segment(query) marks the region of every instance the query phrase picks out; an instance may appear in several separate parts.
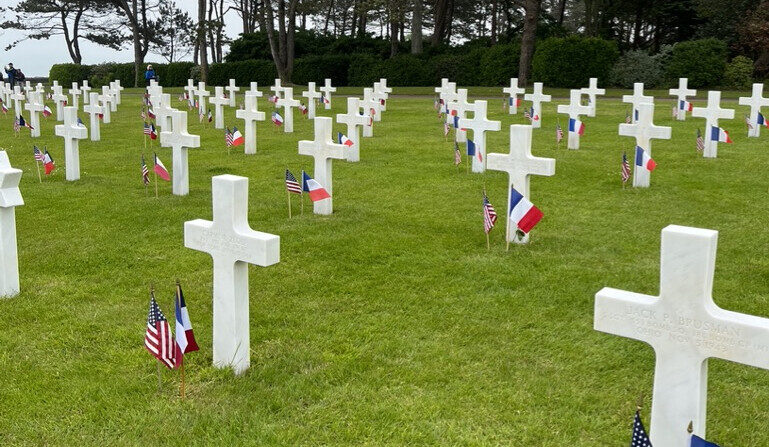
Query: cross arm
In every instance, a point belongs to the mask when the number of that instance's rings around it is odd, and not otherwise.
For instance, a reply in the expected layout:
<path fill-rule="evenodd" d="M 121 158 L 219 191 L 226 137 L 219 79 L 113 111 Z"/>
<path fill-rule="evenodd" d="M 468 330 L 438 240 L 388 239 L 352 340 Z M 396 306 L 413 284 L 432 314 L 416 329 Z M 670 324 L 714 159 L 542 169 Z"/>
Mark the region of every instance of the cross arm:
<path fill-rule="evenodd" d="M 599 331 L 646 342 L 654 346 L 653 338 L 650 334 L 655 325 L 661 324 L 664 316 L 657 311 L 657 297 L 611 288 L 602 288 L 595 296 L 594 329 Z"/>

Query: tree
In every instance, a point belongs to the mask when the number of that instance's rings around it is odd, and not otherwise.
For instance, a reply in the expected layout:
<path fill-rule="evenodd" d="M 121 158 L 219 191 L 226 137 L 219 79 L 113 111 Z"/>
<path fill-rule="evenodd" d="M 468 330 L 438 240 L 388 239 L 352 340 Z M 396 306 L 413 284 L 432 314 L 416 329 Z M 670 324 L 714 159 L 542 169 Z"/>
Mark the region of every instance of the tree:
<path fill-rule="evenodd" d="M 223 45 L 227 37 L 224 34 L 224 22 L 226 13 L 231 9 L 225 7 L 224 0 L 209 0 L 208 9 L 208 17 L 206 25 L 207 30 L 212 61 L 218 63 L 222 62 L 223 56 Z"/>
<path fill-rule="evenodd" d="M 198 11 L 197 38 L 197 46 L 198 50 L 195 54 L 199 54 L 200 70 L 200 80 L 207 83 L 208 67 L 208 60 L 206 44 L 206 10 L 207 0 L 198 0 Z"/>
<path fill-rule="evenodd" d="M 157 9 L 164 0 L 149 0 L 150 4 L 148 4 L 148 0 L 108 0 L 115 8 L 131 31 L 134 53 L 135 81 L 135 88 L 141 85 L 144 61 L 152 43 L 156 37 L 156 22 L 151 17 L 152 11 Z"/>
<path fill-rule="evenodd" d="M 165 58 L 170 63 L 176 61 L 188 55 L 192 52 L 195 41 L 195 25 L 188 13 L 179 9 L 173 1 L 165 4 L 161 4 L 159 8 L 159 18 L 156 24 L 156 37 L 151 43 L 151 50 Z"/>
<path fill-rule="evenodd" d="M 432 38 L 432 44 L 436 46 L 443 43 L 447 40 L 453 19 L 454 0 L 436 0 L 433 10 L 434 30 Z"/>
<path fill-rule="evenodd" d="M 540 13 L 541 4 L 541 0 L 525 0 L 525 7 L 524 26 L 521 41 L 521 49 L 519 65 L 519 72 L 518 76 L 519 80 L 522 85 L 527 85 L 531 66 L 531 62 L 534 51 L 534 46 L 536 35 L 536 31 Z"/>
<path fill-rule="evenodd" d="M 60 35 L 64 37 L 70 57 L 74 63 L 79 64 L 83 61 L 80 46 L 80 39 L 85 40 L 114 49 L 119 49 L 125 37 L 122 33 L 120 23 L 108 14 L 109 8 L 104 6 L 102 2 L 95 0 L 26 0 L 18 3 L 14 6 L 0 9 L 2 13 L 8 12 L 14 14 L 14 19 L 1 23 L 2 29 L 13 29 L 25 31 L 24 37 L 13 42 L 5 48 L 6 52 L 27 39 L 40 40 Z"/>
<path fill-rule="evenodd" d="M 257 0 L 231 0 L 232 5 L 230 8 L 234 10 L 241 18 L 243 30 L 243 34 L 250 34 L 259 31 L 258 24 L 258 20 L 256 11 L 259 1 Z"/>
<path fill-rule="evenodd" d="M 294 45 L 297 7 L 300 0 L 264 0 L 262 7 L 258 9 L 259 20 L 262 27 L 267 34 L 271 52 L 279 78 L 285 82 L 290 82 L 293 70 L 295 50 Z M 277 33 L 275 29 L 276 21 L 278 25 Z"/>
<path fill-rule="evenodd" d="M 420 54 L 423 50 L 423 42 L 422 28 L 423 24 L 422 20 L 423 8 L 423 0 L 414 0 L 413 5 L 413 11 L 411 33 L 411 50 L 412 54 Z"/>

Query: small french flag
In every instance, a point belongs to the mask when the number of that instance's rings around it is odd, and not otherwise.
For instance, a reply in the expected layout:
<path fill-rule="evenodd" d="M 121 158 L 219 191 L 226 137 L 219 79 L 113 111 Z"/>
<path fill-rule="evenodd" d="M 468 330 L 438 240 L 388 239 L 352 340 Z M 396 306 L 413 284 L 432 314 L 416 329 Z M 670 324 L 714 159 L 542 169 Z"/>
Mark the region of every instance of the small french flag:
<path fill-rule="evenodd" d="M 345 145 L 349 147 L 353 146 L 355 144 L 348 137 L 340 132 L 338 132 L 338 143 L 341 144 Z"/>
<path fill-rule="evenodd" d="M 468 138 L 467 141 L 467 156 L 471 157 L 476 155 L 476 151 L 475 145 L 472 140 Z"/>
<path fill-rule="evenodd" d="M 729 143 L 733 143 L 729 136 L 728 132 L 721 128 L 716 126 L 711 126 L 710 139 L 712 141 L 722 142 Z"/>
<path fill-rule="evenodd" d="M 691 112 L 693 109 L 693 105 L 689 101 L 681 100 L 679 102 L 679 110 Z"/>
<path fill-rule="evenodd" d="M 509 218 L 522 232 L 527 233 L 542 219 L 543 213 L 526 198 L 521 195 L 515 188 L 511 188 L 509 212 L 510 212 Z"/>
<path fill-rule="evenodd" d="M 157 175 L 157 176 L 166 181 L 170 181 L 170 176 L 168 171 L 156 154 L 154 156 L 155 161 L 154 166 L 154 171 Z"/>
<path fill-rule="evenodd" d="M 46 118 L 51 116 L 52 114 L 52 110 L 47 106 L 45 106 L 42 112 L 43 116 L 46 117 Z"/>
<path fill-rule="evenodd" d="M 307 172 L 302 171 L 302 190 L 308 193 L 310 199 L 314 202 L 332 197 L 330 195 L 322 185 L 305 173 Z"/>
<path fill-rule="evenodd" d="M 453 118 L 454 127 L 455 129 L 459 128 L 459 117 L 455 115 Z"/>
<path fill-rule="evenodd" d="M 276 111 L 275 110 L 272 114 L 272 119 L 273 123 L 277 126 L 279 126 L 283 124 L 283 117 Z"/>
<path fill-rule="evenodd" d="M 574 132 L 578 134 L 579 135 L 583 135 L 584 133 L 585 128 L 584 123 L 579 120 L 570 118 L 569 121 L 569 132 Z"/>
<path fill-rule="evenodd" d="M 232 136 L 232 146 L 238 146 L 244 144 L 244 138 L 240 131 L 236 128 L 238 127 L 233 127 Z"/>
<path fill-rule="evenodd" d="M 653 171 L 656 167 L 656 163 L 647 153 L 644 149 L 639 146 L 636 146 L 636 152 L 635 163 L 637 166 L 644 167 L 649 171 Z"/>
<path fill-rule="evenodd" d="M 759 112 L 757 118 L 757 123 L 760 127 L 761 126 L 769 127 L 769 121 L 767 121 L 763 115 Z"/>

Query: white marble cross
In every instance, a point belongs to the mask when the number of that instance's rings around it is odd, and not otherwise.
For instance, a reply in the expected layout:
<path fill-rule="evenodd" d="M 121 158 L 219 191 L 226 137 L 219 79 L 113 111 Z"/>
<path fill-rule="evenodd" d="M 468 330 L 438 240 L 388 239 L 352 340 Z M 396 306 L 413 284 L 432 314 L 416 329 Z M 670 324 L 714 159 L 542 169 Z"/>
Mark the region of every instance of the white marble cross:
<path fill-rule="evenodd" d="M 102 119 L 103 123 L 107 124 L 111 123 L 111 104 L 114 98 L 109 90 L 107 86 L 102 86 L 102 94 L 98 96 L 102 110 Z"/>
<path fill-rule="evenodd" d="M 32 87 L 31 83 L 32 82 L 28 80 L 26 81 L 25 82 L 23 88 L 25 95 L 29 96 L 29 93 L 33 91 L 34 88 Z"/>
<path fill-rule="evenodd" d="M 475 147 L 476 155 L 472 157 L 472 172 L 477 173 L 485 172 L 486 166 L 486 155 L 487 151 L 486 144 L 486 131 L 499 131 L 501 128 L 501 121 L 487 120 L 487 101 L 483 100 L 476 100 L 473 105 L 474 115 L 472 119 L 459 119 L 459 127 L 473 132 L 473 139 Z"/>
<path fill-rule="evenodd" d="M 188 83 L 187 84 L 184 88 L 184 92 L 185 91 L 187 96 L 187 100 L 190 101 L 190 100 L 194 101 L 194 97 L 196 92 L 196 87 L 194 83 L 193 79 L 188 79 Z"/>
<path fill-rule="evenodd" d="M 229 105 L 229 99 L 225 97 L 223 88 L 219 86 L 216 86 L 214 95 L 209 99 L 210 104 L 214 104 L 215 114 L 214 127 L 217 129 L 224 129 L 223 106 L 225 105 Z"/>
<path fill-rule="evenodd" d="M 441 78 L 441 86 L 434 89 L 435 93 L 439 94 L 439 98 L 443 100 L 444 104 L 450 101 L 455 100 L 456 92 L 456 83 L 450 81 L 446 78 Z"/>
<path fill-rule="evenodd" d="M 503 88 L 503 93 L 507 94 L 509 98 L 508 101 L 508 110 L 509 114 L 517 114 L 518 100 L 518 95 L 525 94 L 525 89 L 518 86 L 518 78 L 510 78 L 510 87 Z"/>
<path fill-rule="evenodd" d="M 619 135 L 626 136 L 635 137 L 637 146 L 641 147 L 650 157 L 652 154 L 652 139 L 670 139 L 672 132 L 671 127 L 659 126 L 653 124 L 654 112 L 654 103 L 641 103 L 636 106 L 638 113 L 638 120 L 633 124 L 629 124 L 623 123 L 619 124 Z M 633 187 L 649 187 L 651 172 L 643 166 L 639 166 L 633 161 L 634 170 L 633 181 Z M 631 155 L 631 159 L 635 161 L 635 147 Z"/>
<path fill-rule="evenodd" d="M 638 105 L 641 103 L 654 103 L 654 98 L 651 96 L 647 96 L 643 94 L 644 87 L 644 83 L 634 83 L 633 95 L 622 95 L 622 103 L 628 103 L 632 104 L 631 123 L 635 123 L 638 109 Z"/>
<path fill-rule="evenodd" d="M 333 120 L 329 117 L 316 117 L 314 120 L 314 126 L 315 141 L 300 140 L 298 144 L 299 154 L 311 156 L 314 158 L 314 171 L 313 178 L 324 187 L 331 197 L 313 203 L 314 211 L 315 214 L 326 215 L 332 214 L 333 208 L 332 159 L 345 159 L 346 146 L 334 142 L 332 136 L 332 128 Z"/>
<path fill-rule="evenodd" d="M 150 102 L 153 109 L 161 102 L 163 93 L 163 87 L 158 84 L 153 80 L 151 80 L 151 85 L 147 87 L 147 93 L 149 97 Z M 110 90 L 113 96 L 113 103 L 115 102 L 116 98 L 115 92 L 111 85 Z M 115 111 L 115 107 L 111 110 Z"/>
<path fill-rule="evenodd" d="M 380 78 L 380 80 L 378 84 L 378 91 L 379 93 L 384 95 L 386 101 L 389 97 L 389 94 L 392 93 L 392 88 L 388 87 L 387 84 L 387 79 L 385 78 Z M 382 110 L 385 111 L 387 110 L 387 102 L 382 106 Z"/>
<path fill-rule="evenodd" d="M 172 182 L 172 190 L 174 195 L 183 196 L 189 194 L 189 179 L 188 156 L 188 148 L 200 148 L 200 136 L 189 134 L 187 130 L 187 111 L 174 110 L 172 113 L 172 131 L 165 130 L 160 133 L 160 143 L 162 147 L 172 147 L 172 167 L 173 171 Z"/>
<path fill-rule="evenodd" d="M 121 86 L 119 78 L 118 80 L 117 78 L 114 82 L 110 83 L 110 89 L 112 92 L 115 98 L 115 105 L 120 105 L 122 102 L 122 91 L 125 88 Z"/>
<path fill-rule="evenodd" d="M 510 125 L 510 148 L 508 154 L 494 153 L 488 153 L 487 169 L 508 172 L 508 202 L 506 236 L 506 241 L 522 244 L 528 243 L 529 234 L 521 236 L 516 232 L 517 228 L 511 228 L 509 219 L 510 213 L 510 194 L 513 187 L 523 196 L 530 200 L 530 175 L 553 176 L 555 172 L 555 159 L 549 158 L 534 157 L 531 153 L 532 135 L 533 128 L 528 125 Z"/>
<path fill-rule="evenodd" d="M 734 119 L 734 109 L 724 109 L 720 107 L 721 91 L 708 91 L 708 98 L 707 107 L 693 107 L 692 114 L 693 117 L 701 117 L 706 119 L 706 123 L 704 135 L 704 147 L 703 156 L 706 158 L 717 158 L 718 141 L 713 141 L 711 138 L 712 127 L 719 127 L 718 119 Z"/>
<path fill-rule="evenodd" d="M 316 100 L 322 96 L 321 93 L 316 90 L 316 82 L 308 82 L 308 89 L 302 93 L 303 97 L 307 98 L 308 115 L 308 119 L 314 119 L 316 106 L 315 105 Z"/>
<path fill-rule="evenodd" d="M 72 97 L 72 101 L 71 105 L 76 108 L 79 109 L 79 97 L 81 93 L 82 93 L 78 87 L 78 86 L 77 82 L 73 82 L 72 87 L 69 91 L 69 93 Z"/>
<path fill-rule="evenodd" d="M 382 112 L 386 111 L 387 101 L 389 98 L 389 93 L 385 92 L 383 88 L 379 82 L 375 82 L 373 85 L 373 98 L 378 101 L 379 101 L 380 105 L 380 111 Z"/>
<path fill-rule="evenodd" d="M 250 367 L 249 296 L 248 263 L 265 267 L 278 263 L 280 259 L 280 240 L 279 236 L 252 230 L 248 222 L 248 178 L 231 175 L 220 175 L 212 178 L 213 221 L 198 219 L 184 223 L 184 247 L 210 254 L 213 260 L 213 365 L 218 368 L 232 367 L 236 376 L 244 372 Z"/>
<path fill-rule="evenodd" d="M 0 151 L 0 297 L 8 298 L 17 295 L 20 290 L 17 249 L 16 227 L 15 218 L 15 207 L 23 205 L 24 203 L 19 187 L 19 183 L 22 175 L 22 170 L 13 168 L 11 165 L 6 151 Z"/>
<path fill-rule="evenodd" d="M 588 117 L 595 117 L 596 113 L 597 97 L 599 95 L 605 95 L 606 91 L 607 90 L 598 88 L 598 78 L 590 78 L 588 88 L 583 88 L 580 90 L 582 94 L 588 95 L 589 102 L 588 106 L 590 110 L 587 114 Z"/>
<path fill-rule="evenodd" d="M 262 97 L 263 95 L 263 93 L 262 92 L 258 90 L 258 86 L 257 82 L 250 82 L 250 88 L 249 92 L 253 93 L 256 97 Z"/>
<path fill-rule="evenodd" d="M 327 100 L 324 104 L 324 108 L 328 111 L 331 107 L 331 94 L 337 91 L 337 87 L 332 87 L 330 78 L 325 78 L 324 82 L 324 86 L 320 87 L 319 90 L 323 92 L 324 95 Z"/>
<path fill-rule="evenodd" d="M 162 94 L 158 104 L 153 109 L 155 113 L 157 126 L 162 130 L 168 130 L 172 129 L 172 112 L 177 110 L 171 106 L 171 94 Z"/>
<path fill-rule="evenodd" d="M 90 115 L 90 141 L 100 141 L 100 122 L 99 115 L 104 113 L 104 109 L 99 103 L 99 97 L 98 93 L 90 93 L 89 103 L 83 107 L 84 111 Z M 84 103 L 85 101 L 85 95 L 84 97 Z"/>
<path fill-rule="evenodd" d="M 468 89 L 457 89 L 455 98 L 453 101 L 447 102 L 445 108 L 449 110 L 449 112 L 446 117 L 446 122 L 453 127 L 454 123 L 454 118 L 453 111 L 456 111 L 456 115 L 460 121 L 467 118 L 467 111 L 474 111 L 474 104 L 468 102 Z M 461 128 L 455 128 L 455 142 L 462 143 L 467 141 L 466 131 Z"/>
<path fill-rule="evenodd" d="M 524 95 L 524 100 L 532 102 L 532 106 L 534 110 L 532 117 L 537 116 L 540 118 L 537 120 L 532 119 L 531 124 L 532 128 L 540 128 L 541 126 L 543 115 L 543 111 L 541 107 L 541 102 L 550 102 L 552 98 L 551 95 L 547 95 L 543 94 L 543 84 L 540 82 L 535 82 L 533 86 L 533 93 Z"/>
<path fill-rule="evenodd" d="M 225 88 L 228 92 L 229 101 L 228 105 L 231 107 L 236 107 L 236 96 L 240 89 L 236 84 L 234 79 L 230 78 L 229 81 L 229 85 Z"/>
<path fill-rule="evenodd" d="M 284 88 L 281 83 L 281 79 L 277 78 L 276 78 L 273 86 L 270 87 L 270 89 L 273 93 L 274 97 L 281 98 L 282 94 Z"/>
<path fill-rule="evenodd" d="M 650 430 L 651 441 L 655 447 L 680 447 L 688 444 L 687 427 L 691 420 L 695 434 L 704 437 L 706 425 L 708 358 L 716 358 L 769 370 L 769 319 L 725 310 L 715 305 L 712 295 L 718 233 L 712 230 L 670 225 L 662 230 L 659 297 L 603 287 L 595 296 L 594 328 L 599 331 L 645 342 L 651 345 L 656 355 Z"/>
<path fill-rule="evenodd" d="M 293 88 L 289 87 L 282 88 L 283 96 L 276 102 L 276 107 L 284 107 L 284 116 L 283 114 L 284 121 L 283 125 L 285 133 L 293 133 L 293 107 L 297 107 L 300 105 L 300 101 L 293 99 Z"/>
<path fill-rule="evenodd" d="M 73 181 L 80 179 L 79 150 L 79 140 L 88 138 L 88 131 L 86 127 L 79 124 L 77 115 L 78 109 L 70 106 L 66 106 L 63 112 L 63 124 L 55 125 L 55 135 L 64 138 L 64 142 L 66 171 L 66 180 Z"/>
<path fill-rule="evenodd" d="M 16 118 L 23 113 L 23 107 L 22 103 L 25 99 L 25 95 L 21 92 L 21 87 L 17 85 L 14 87 L 13 94 L 10 95 L 10 97 L 13 101 L 13 105 L 14 113 Z"/>
<path fill-rule="evenodd" d="M 748 127 L 748 137 L 759 137 L 761 125 L 758 125 L 757 119 L 762 107 L 769 105 L 769 98 L 763 97 L 763 83 L 754 83 L 752 89 L 752 96 L 748 97 L 739 97 L 739 104 L 750 106 L 750 112 L 749 119 L 752 127 Z"/>
<path fill-rule="evenodd" d="M 102 93 L 103 99 L 104 105 L 109 107 L 110 112 L 117 112 L 116 96 L 115 92 L 111 86 L 102 86 Z"/>
<path fill-rule="evenodd" d="M 374 108 L 373 120 L 376 122 L 380 122 L 382 118 L 382 106 L 380 101 L 375 97 L 373 88 L 364 88 L 364 92 L 363 97 L 362 104 L 370 109 Z"/>
<path fill-rule="evenodd" d="M 81 85 L 80 90 L 83 96 L 83 103 L 85 104 L 89 104 L 90 97 L 89 93 L 91 89 L 91 88 L 88 84 L 88 80 L 83 80 Z"/>
<path fill-rule="evenodd" d="M 39 113 L 43 111 L 45 107 L 43 96 L 33 91 L 28 94 L 29 101 L 23 107 L 30 112 L 30 125 L 33 127 L 30 131 L 30 136 L 34 138 L 40 137 L 40 126 Z"/>
<path fill-rule="evenodd" d="M 363 137 L 370 138 L 368 137 L 373 137 L 373 124 L 376 120 L 377 111 L 381 105 L 373 97 L 373 93 L 371 88 L 364 88 L 364 92 L 363 99 L 358 103 L 363 110 L 363 114 L 369 120 L 367 124 L 363 129 Z"/>
<path fill-rule="evenodd" d="M 579 116 L 589 114 L 591 109 L 590 106 L 582 105 L 581 98 L 583 93 L 581 89 L 572 89 L 570 92 L 570 101 L 569 105 L 557 105 L 557 112 L 560 113 L 568 114 L 570 120 L 572 119 L 579 121 Z M 568 131 L 568 140 L 567 149 L 579 149 L 581 136 L 576 130 L 574 131 Z"/>
<path fill-rule="evenodd" d="M 197 90 L 195 92 L 196 96 L 198 96 L 198 103 L 199 109 L 198 111 L 199 115 L 204 115 L 206 111 L 206 104 L 205 97 L 210 96 L 210 92 L 207 91 L 206 86 L 204 82 L 199 82 Z"/>
<path fill-rule="evenodd" d="M 688 96 L 693 96 L 697 94 L 697 90 L 688 89 L 688 78 L 679 78 L 679 87 L 676 89 L 669 89 L 669 94 L 678 97 L 675 105 L 676 109 L 676 116 L 679 121 L 684 121 L 686 117 L 686 109 L 682 110 L 680 105 L 682 101 L 686 101 Z"/>
<path fill-rule="evenodd" d="M 360 99 L 353 97 L 347 97 L 347 114 L 336 114 L 336 122 L 347 125 L 347 131 L 346 135 L 353 145 L 348 148 L 346 154 L 346 160 L 349 162 L 355 162 L 359 161 L 361 140 L 360 133 L 360 128 L 366 126 L 369 120 L 368 116 L 359 114 L 360 104 Z"/>
<path fill-rule="evenodd" d="M 244 129 L 245 131 L 244 154 L 255 154 L 257 146 L 257 121 L 261 121 L 265 120 L 265 116 L 264 112 L 258 110 L 258 106 L 257 99 L 259 95 L 252 91 L 246 91 L 245 98 L 244 109 L 236 110 L 236 117 L 245 121 Z"/>

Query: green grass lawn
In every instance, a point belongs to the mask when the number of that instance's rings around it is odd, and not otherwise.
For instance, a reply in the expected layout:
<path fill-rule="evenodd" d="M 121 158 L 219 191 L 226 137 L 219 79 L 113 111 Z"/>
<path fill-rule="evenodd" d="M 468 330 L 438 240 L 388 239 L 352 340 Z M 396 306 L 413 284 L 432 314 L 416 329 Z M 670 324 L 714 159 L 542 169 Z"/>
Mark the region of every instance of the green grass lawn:
<path fill-rule="evenodd" d="M 257 156 L 227 151 L 222 132 L 199 124 L 191 111 L 189 132 L 201 135 L 201 149 L 190 149 L 190 196 L 173 197 L 170 183 L 161 183 L 159 200 L 141 184 L 140 154 L 156 151 L 170 170 L 170 149 L 143 148 L 139 91 L 127 89 L 112 124 L 102 125 L 102 142 L 80 142 L 81 181 L 65 182 L 63 140 L 53 135 L 54 118 L 44 121 L 41 139 L 12 138 L 12 115 L 1 117 L 2 141 L 14 166 L 24 170 L 21 187 L 26 204 L 16 209 L 22 294 L 0 302 L 0 445 L 417 445 L 606 446 L 628 445 L 637 395 L 651 395 L 655 355 L 647 344 L 593 331 L 594 294 L 605 285 L 652 295 L 658 292 L 660 229 L 671 223 L 720 231 L 714 300 L 725 309 L 769 317 L 768 207 L 769 130 L 759 139 L 747 139 L 742 117 L 748 109 L 737 105 L 736 119 L 722 122 L 735 144 L 720 144 L 718 159 L 704 159 L 695 152 L 695 131 L 705 120 L 672 121 L 670 96 L 659 98 L 655 123 L 673 126 L 673 139 L 653 142 L 653 155 L 658 164 L 649 189 L 620 188 L 621 152 L 634 150 L 634 139 L 617 136 L 628 106 L 615 99 L 600 99 L 597 118 L 585 118 L 586 130 L 578 152 L 555 148 L 555 103 L 545 104 L 542 129 L 535 131 L 533 154 L 557 159 L 555 177 L 533 177 L 531 199 L 545 214 L 527 246 L 504 247 L 506 173 L 469 174 L 453 166 L 453 144 L 445 141 L 433 108 L 431 89 L 392 99 L 372 138 L 363 139 L 360 163 L 334 162 L 334 215 L 314 217 L 308 200 L 302 216 L 294 195 L 294 219 L 288 220 L 283 169 L 312 171 L 312 158 L 297 155 L 297 141 L 313 137 L 312 123 L 295 113 L 295 134 L 285 134 L 267 121 L 259 126 Z M 198 218 L 211 219 L 211 176 L 227 173 L 250 178 L 249 218 L 252 228 L 281 236 L 281 263 L 268 268 L 250 267 L 251 369 L 241 377 L 211 367 L 211 257 L 183 247 L 183 222 Z M 711 359 L 709 379 L 708 438 L 729 446 L 767 446 L 766 409 L 769 404 L 769 372 Z M 180 278 L 201 350 L 186 357 L 188 399 L 180 401 L 178 372 L 162 371 L 162 392 L 157 390 L 156 361 L 142 348 L 150 282 L 156 286 L 161 307 L 171 319 L 174 279 Z M 509 126 L 525 119 L 502 112 L 501 90 L 470 90 L 500 98 L 489 103 L 490 115 L 504 124 L 487 139 L 490 152 L 508 152 Z M 482 227 L 481 192 L 484 187 L 501 216 L 488 252 Z M 59 168 L 39 184 L 31 144 L 47 145 Z M 346 111 L 346 102 L 337 96 L 326 116 Z M 227 125 L 242 125 L 227 108 Z M 643 415 L 648 422 L 649 397 Z"/>

